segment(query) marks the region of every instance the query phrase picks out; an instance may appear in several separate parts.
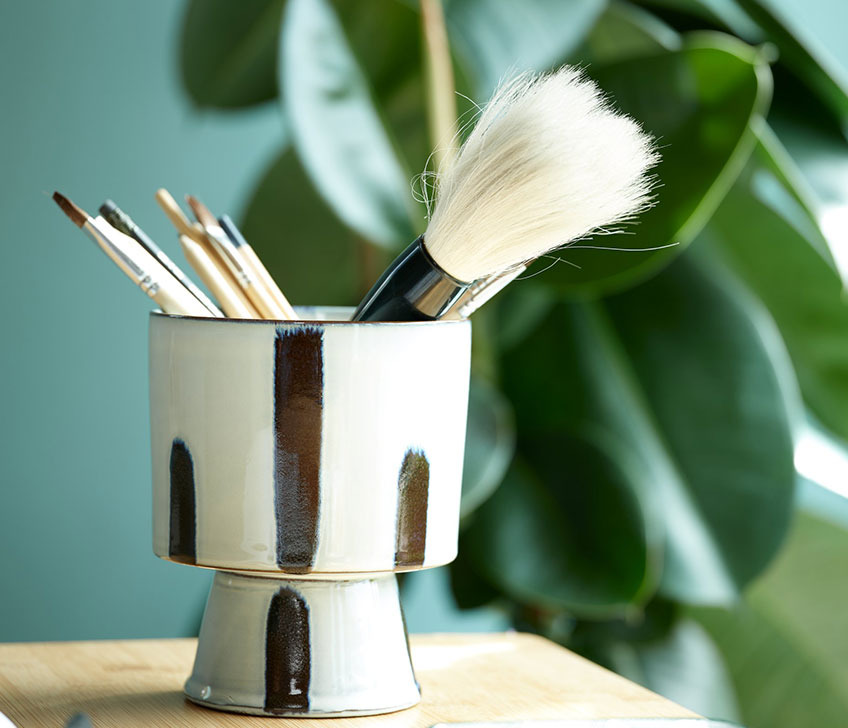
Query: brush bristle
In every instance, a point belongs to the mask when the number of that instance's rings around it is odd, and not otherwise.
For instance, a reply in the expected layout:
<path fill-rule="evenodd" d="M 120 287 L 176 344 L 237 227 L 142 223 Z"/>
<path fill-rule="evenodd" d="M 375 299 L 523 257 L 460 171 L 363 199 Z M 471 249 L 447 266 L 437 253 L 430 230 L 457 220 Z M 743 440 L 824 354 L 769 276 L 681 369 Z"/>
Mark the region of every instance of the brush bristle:
<path fill-rule="evenodd" d="M 205 227 L 218 225 L 217 220 L 212 212 L 197 198 L 192 195 L 186 195 L 186 200 L 199 222 Z"/>
<path fill-rule="evenodd" d="M 88 218 L 87 213 L 61 194 L 55 191 L 53 195 L 53 199 L 65 213 L 78 227 L 82 228 Z"/>
<path fill-rule="evenodd" d="M 461 281 L 471 281 L 533 259 L 557 247 L 631 218 L 650 203 L 651 181 L 646 173 L 659 159 L 652 140 L 634 120 L 612 109 L 597 86 L 577 69 L 566 67 L 546 75 L 523 75 L 499 88 L 482 112 L 474 128 L 447 171 L 437 177 L 435 207 L 425 235 L 425 247 L 444 270 Z"/>

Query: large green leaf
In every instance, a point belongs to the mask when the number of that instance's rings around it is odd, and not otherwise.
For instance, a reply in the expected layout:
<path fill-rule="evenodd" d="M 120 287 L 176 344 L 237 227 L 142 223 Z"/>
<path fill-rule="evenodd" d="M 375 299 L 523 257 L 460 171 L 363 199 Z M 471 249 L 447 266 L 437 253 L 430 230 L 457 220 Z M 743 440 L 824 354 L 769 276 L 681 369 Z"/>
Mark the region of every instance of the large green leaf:
<path fill-rule="evenodd" d="M 700 22 L 696 27 L 710 27 L 732 32 L 749 42 L 759 42 L 762 38 L 762 31 L 739 6 L 736 0 L 634 0 L 645 6 L 663 14 L 671 14 L 674 20 L 680 21 L 681 27 L 693 28 L 690 17 Z"/>
<path fill-rule="evenodd" d="M 284 0 L 243 0 L 237 3 L 230 0 L 190 0 L 184 20 L 180 45 L 180 68 L 184 87 L 193 101 L 199 106 L 224 108 L 245 107 L 273 99 L 277 94 L 276 74 L 277 42 Z"/>
<path fill-rule="evenodd" d="M 312 187 L 292 149 L 287 147 L 270 166 L 257 186 L 243 216 L 242 231 L 289 299 L 296 304 L 355 305 L 372 280 L 361 280 L 361 262 L 356 255 L 362 246 L 353 233 L 341 225 Z"/>
<path fill-rule="evenodd" d="M 409 3 L 396 0 L 358 0 L 354 3 L 343 0 L 333 0 L 333 6 L 344 29 L 345 36 L 376 97 L 382 101 L 388 99 L 414 75 L 421 73 L 422 53 L 420 18 L 418 0 Z"/>
<path fill-rule="evenodd" d="M 675 621 L 668 633 L 656 639 L 625 639 L 613 642 L 607 646 L 609 665 L 618 673 L 700 714 L 715 719 L 739 721 L 739 711 L 732 681 L 719 650 L 703 627 L 690 618 L 683 618 Z"/>
<path fill-rule="evenodd" d="M 842 282 L 830 259 L 822 251 L 824 243 L 800 201 L 767 166 L 768 156 L 755 158 L 719 209 L 704 234 L 704 240 L 718 249 L 729 264 L 768 308 L 779 328 L 793 363 L 803 395 L 808 405 L 822 423 L 843 438 L 848 438 L 848 301 L 843 294 Z"/>
<path fill-rule="evenodd" d="M 614 0 L 605 10 L 586 37 L 583 44 L 575 52 L 572 58 L 575 62 L 592 65 L 599 64 L 604 65 L 619 61 L 638 57 L 655 55 L 659 52 L 679 49 L 681 45 L 681 37 L 675 30 L 647 11 L 625 2 Z"/>
<path fill-rule="evenodd" d="M 628 475 L 621 469 L 624 458 L 611 456 L 602 445 L 577 439 L 538 437 L 527 456 L 534 458 L 532 471 L 523 460 L 516 461 L 495 493 L 476 511 L 463 539 L 463 547 L 476 569 L 513 599 L 550 608 L 563 608 L 579 613 L 601 616 L 619 614 L 643 599 L 649 574 L 647 538 L 641 506 L 626 483 Z"/>
<path fill-rule="evenodd" d="M 481 102 L 487 100 L 504 76 L 528 70 L 542 71 L 560 63 L 577 47 L 605 7 L 607 0 L 523 0 L 519 2 L 503 2 L 499 0 L 451 0 L 446 5 L 446 19 L 452 44 L 475 80 L 476 99 Z"/>
<path fill-rule="evenodd" d="M 771 166 L 788 178 L 785 182 L 801 199 L 809 215 L 816 223 L 829 248 L 829 252 L 844 282 L 848 282 L 848 143 L 843 129 L 832 121 L 808 91 L 794 84 L 789 95 L 778 94 L 779 105 L 769 117 L 769 124 L 777 135 L 763 141 L 773 141 L 767 147 L 772 157 L 777 157 Z"/>
<path fill-rule="evenodd" d="M 738 0 L 739 3 L 765 32 L 768 39 L 776 44 L 780 52 L 781 62 L 786 65 L 810 87 L 815 90 L 836 116 L 848 121 L 848 48 L 845 43 L 844 30 L 848 21 L 848 3 L 834 2 L 824 5 L 814 2 L 801 3 L 790 0 Z"/>
<path fill-rule="evenodd" d="M 342 221 L 372 242 L 390 248 L 409 242 L 418 234 L 414 229 L 410 174 L 402 168 L 373 100 L 367 80 L 351 50 L 338 18 L 327 0 L 290 0 L 286 9 L 281 36 L 279 73 L 285 110 L 290 123 L 295 148 L 316 188 Z"/>
<path fill-rule="evenodd" d="M 426 108 L 427 89 L 423 72 L 421 30 L 421 20 L 418 1 L 402 2 L 387 2 L 383 0 L 357 0 L 356 4 L 343 0 L 336 0 L 335 5 L 353 54 L 359 63 L 371 86 L 377 107 L 403 164 L 413 177 L 424 171 L 432 150 L 432 144 L 429 138 Z M 423 214 L 416 221 L 419 231 L 424 229 L 425 220 Z M 465 89 L 458 78 L 458 91 Z"/>
<path fill-rule="evenodd" d="M 645 286 L 593 304 L 561 304 L 553 309 L 540 327 L 503 356 L 504 388 L 515 409 L 519 439 L 518 450 L 545 488 L 592 488 L 612 470 L 612 464 L 592 473 L 587 462 L 581 463 L 582 481 L 570 478 L 575 458 L 560 457 L 558 477 L 535 459 L 538 441 L 554 438 L 566 448 L 576 433 L 613 443 L 604 453 L 621 458 L 617 468 L 646 513 L 648 540 L 662 549 L 661 594 L 690 603 L 728 602 L 765 567 L 781 543 L 788 522 L 794 479 L 790 422 L 791 373 L 770 322 L 752 313 L 747 304 L 713 269 L 687 255 Z M 596 514 L 572 509 L 560 527 L 567 530 L 575 520 L 591 524 Z M 499 562 L 491 567 L 505 573 L 509 566 Z M 592 550 L 587 545 L 584 558 L 591 564 Z M 596 467 L 603 461 L 594 453 L 590 460 Z M 533 558 L 543 560 L 550 555 L 537 552 Z M 528 544 L 511 546 L 526 551 Z"/>
<path fill-rule="evenodd" d="M 641 215 L 638 223 L 615 235 L 598 236 L 585 243 L 561 251 L 557 254 L 572 265 L 560 263 L 540 276 L 541 281 L 564 293 L 595 293 L 619 289 L 637 283 L 667 264 L 691 242 L 707 221 L 743 167 L 754 143 L 749 124 L 767 109 L 771 79 L 768 68 L 754 49 L 728 36 L 712 33 L 689 36 L 683 49 L 619 62 L 589 71 L 620 108 L 636 118 L 659 140 L 663 159 L 656 169 L 658 183 L 655 206 Z M 536 266 L 539 271 L 551 261 L 543 259 Z M 586 246 L 600 246 L 599 251 Z"/>
<path fill-rule="evenodd" d="M 844 725 L 848 709 L 848 632 L 845 628 L 845 606 L 848 599 L 848 531 L 807 515 L 798 519 L 788 546 L 768 574 L 752 588 L 744 603 L 733 610 L 697 610 L 696 615 L 718 644 L 734 680 L 745 725 L 749 728 L 798 728 Z"/>
<path fill-rule="evenodd" d="M 480 378 L 473 377 L 471 381 L 463 474 L 461 510 L 461 516 L 466 517 L 488 499 L 501 482 L 514 454 L 515 442 L 515 430 L 510 404 L 497 390 Z"/>

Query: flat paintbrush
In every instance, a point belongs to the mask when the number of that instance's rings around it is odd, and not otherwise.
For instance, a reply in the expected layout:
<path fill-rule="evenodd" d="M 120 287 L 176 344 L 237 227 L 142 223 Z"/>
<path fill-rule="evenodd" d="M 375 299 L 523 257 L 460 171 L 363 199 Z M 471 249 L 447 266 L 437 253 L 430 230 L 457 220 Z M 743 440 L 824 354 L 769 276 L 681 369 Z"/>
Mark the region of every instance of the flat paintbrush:
<path fill-rule="evenodd" d="M 177 230 L 178 235 L 184 235 L 197 243 L 205 253 L 204 260 L 216 268 L 219 275 L 231 290 L 231 294 L 227 298 L 236 297 L 239 301 L 239 311 L 248 311 L 248 315 L 239 314 L 239 317 L 252 318 L 263 318 L 247 297 L 216 248 L 200 224 L 191 222 L 171 194 L 165 188 L 161 188 L 156 191 L 155 196 L 156 201 Z M 228 316 L 235 315 L 229 313 L 223 302 L 218 299 Z M 204 283 L 208 282 L 203 277 Z"/>
<path fill-rule="evenodd" d="M 658 161 L 652 140 L 633 120 L 613 110 L 595 85 L 574 68 L 565 67 L 549 75 L 524 75 L 501 87 L 483 110 L 475 126 L 446 171 L 437 177 L 435 206 L 426 231 L 393 262 L 356 309 L 353 320 L 433 320 L 446 315 L 475 282 L 504 283 L 499 275 L 515 270 L 555 248 L 630 219 L 650 203 L 651 182 L 646 171 Z"/>
<path fill-rule="evenodd" d="M 101 215 L 116 229 L 133 238 L 153 256 L 196 298 L 216 317 L 223 317 L 224 315 L 216 305 L 199 289 L 159 247 L 133 220 L 133 219 L 111 200 L 106 200 L 99 208 Z"/>
<path fill-rule="evenodd" d="M 213 314 L 196 298 L 166 269 L 135 240 L 114 228 L 102 216 L 92 217 L 58 192 L 54 192 L 53 199 L 77 227 L 81 228 L 113 261 L 125 274 L 167 313 L 208 317 Z"/>
<path fill-rule="evenodd" d="M 297 318 L 297 314 L 258 256 L 229 216 L 225 214 L 219 218 L 220 225 L 233 244 L 242 256 L 245 262 L 253 271 L 258 279 L 288 318 L 293 319 Z"/>
<path fill-rule="evenodd" d="M 179 239 L 185 258 L 202 281 L 219 302 L 227 317 L 234 318 L 246 318 L 251 319 L 256 317 L 254 311 L 250 308 L 236 295 L 237 291 L 225 277 L 213 261 L 206 248 L 189 236 L 182 234 Z"/>
<path fill-rule="evenodd" d="M 292 318 L 272 297 L 258 279 L 239 251 L 221 227 L 212 212 L 194 196 L 187 195 L 186 200 L 191 208 L 212 244 L 249 300 L 263 318 L 286 320 Z"/>

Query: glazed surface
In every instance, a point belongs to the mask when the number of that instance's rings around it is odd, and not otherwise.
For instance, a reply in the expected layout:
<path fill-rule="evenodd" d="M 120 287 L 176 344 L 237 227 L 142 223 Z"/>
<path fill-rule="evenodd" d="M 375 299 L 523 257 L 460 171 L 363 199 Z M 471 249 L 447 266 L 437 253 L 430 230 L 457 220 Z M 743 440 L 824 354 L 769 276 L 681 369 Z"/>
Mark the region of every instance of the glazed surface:
<path fill-rule="evenodd" d="M 156 316 L 151 317 L 150 342 L 151 408 L 154 496 L 154 551 L 163 558 L 216 568 L 298 574 L 335 574 L 405 570 L 444 564 L 455 558 L 467 407 L 470 352 L 470 325 L 453 322 L 420 325 L 250 322 Z"/>

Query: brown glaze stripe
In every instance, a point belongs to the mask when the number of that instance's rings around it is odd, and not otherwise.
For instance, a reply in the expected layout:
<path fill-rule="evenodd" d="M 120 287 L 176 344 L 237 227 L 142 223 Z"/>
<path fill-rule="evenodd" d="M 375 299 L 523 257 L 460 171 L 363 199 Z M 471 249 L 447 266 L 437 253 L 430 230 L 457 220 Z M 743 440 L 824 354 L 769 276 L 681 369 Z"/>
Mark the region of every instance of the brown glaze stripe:
<path fill-rule="evenodd" d="M 192 457 L 184 441 L 176 437 L 172 443 L 170 458 L 170 516 L 169 539 L 169 558 L 180 563 L 196 564 L 196 503 L 194 474 Z"/>
<path fill-rule="evenodd" d="M 307 711 L 309 707 L 309 691 L 311 672 L 311 658 L 308 608 L 303 598 L 291 588 L 283 587 L 271 598 L 266 625 L 265 683 L 265 711 L 271 713 L 282 713 Z"/>
<path fill-rule="evenodd" d="M 295 573 L 311 572 L 317 548 L 319 505 L 319 479 L 322 431 L 323 389 L 323 341 L 321 331 L 309 328 L 292 329 L 278 328 L 275 339 L 274 414 L 275 462 L 274 466 L 277 563 L 282 570 Z"/>
<path fill-rule="evenodd" d="M 423 564 L 425 554 L 429 482 L 429 463 L 424 452 L 408 449 L 405 455 L 398 475 L 398 500 L 396 532 L 395 566 L 410 566 Z"/>

